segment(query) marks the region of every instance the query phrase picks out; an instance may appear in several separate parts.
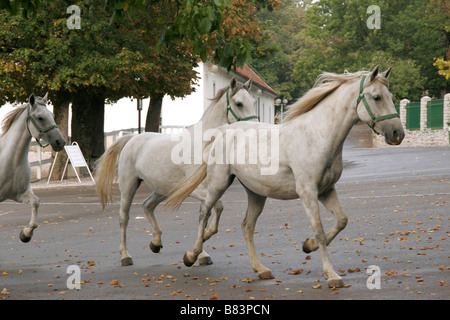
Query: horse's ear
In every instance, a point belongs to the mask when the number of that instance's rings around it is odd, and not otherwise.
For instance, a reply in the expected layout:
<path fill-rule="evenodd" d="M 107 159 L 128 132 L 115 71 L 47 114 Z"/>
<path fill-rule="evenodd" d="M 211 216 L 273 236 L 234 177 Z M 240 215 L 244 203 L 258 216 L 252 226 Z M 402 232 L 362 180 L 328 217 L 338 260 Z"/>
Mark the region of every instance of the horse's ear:
<path fill-rule="evenodd" d="M 33 93 L 32 93 L 29 98 L 28 100 L 29 104 L 33 107 L 35 103 L 35 97 Z"/>
<path fill-rule="evenodd" d="M 48 99 L 48 91 L 43 98 L 45 105 L 47 103 Z"/>
<path fill-rule="evenodd" d="M 252 85 L 252 76 L 244 85 L 244 87 L 247 91 L 250 90 L 250 89 Z"/>
<path fill-rule="evenodd" d="M 392 68 L 392 67 L 393 66 L 389 67 L 386 71 L 381 74 L 381 75 L 387 79 L 389 76 L 391 72 Z"/>
<path fill-rule="evenodd" d="M 237 88 L 237 82 L 236 77 L 233 77 L 231 80 L 230 84 L 230 88 L 232 92 Z"/>
<path fill-rule="evenodd" d="M 370 75 L 369 80 L 370 78 L 370 82 L 372 82 L 377 77 L 379 70 L 379 65 L 377 65 L 373 70 Z"/>

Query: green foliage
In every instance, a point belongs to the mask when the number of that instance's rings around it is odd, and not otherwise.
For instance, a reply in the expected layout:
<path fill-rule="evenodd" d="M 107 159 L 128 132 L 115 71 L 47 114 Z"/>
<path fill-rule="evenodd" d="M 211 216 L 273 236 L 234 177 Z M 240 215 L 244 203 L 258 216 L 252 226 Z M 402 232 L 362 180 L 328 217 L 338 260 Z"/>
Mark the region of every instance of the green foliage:
<path fill-rule="evenodd" d="M 303 1 L 285 0 L 278 12 L 261 14 L 260 19 L 266 23 L 267 33 L 266 46 L 272 49 L 266 52 L 257 47 L 253 47 L 253 58 L 252 65 L 285 97 L 289 99 L 299 97 L 312 87 L 318 75 L 324 71 L 341 73 L 345 70 L 352 72 L 365 69 L 369 70 L 379 64 L 385 69 L 392 65 L 393 69 L 390 79 L 392 93 L 396 102 L 404 98 L 417 101 L 424 94 L 439 97 L 450 90 L 448 79 L 439 75 L 438 65 L 434 66 L 435 58 L 445 57 L 450 44 L 448 19 L 446 15 L 448 2 L 444 0 L 401 0 L 395 1 L 381 0 L 376 3 L 381 9 L 381 29 L 368 29 L 367 22 L 372 13 L 367 13 L 367 8 L 375 3 L 369 0 L 335 0 Z"/>
<path fill-rule="evenodd" d="M 170 45 L 157 52 L 155 48 L 163 27 L 155 25 L 151 13 L 164 18 L 164 6 L 149 6 L 147 11 L 136 12 L 136 21 L 128 21 L 122 24 L 110 23 L 110 14 L 93 0 L 78 1 L 82 16 L 80 29 L 67 29 L 66 1 L 42 1 L 40 10 L 36 12 L 33 19 L 26 19 L 19 15 L 10 16 L 7 12 L 0 12 L 0 18 L 3 22 L 0 27 L 0 79 L 5 85 L 0 88 L 0 103 L 5 101 L 25 100 L 30 93 L 42 91 L 77 93 L 85 89 L 92 93 L 100 92 L 112 101 L 126 96 L 145 97 L 157 94 L 168 94 L 173 97 L 183 96 L 192 92 L 192 86 L 197 77 L 193 69 L 195 58 L 186 53 L 186 49 L 179 45 Z"/>

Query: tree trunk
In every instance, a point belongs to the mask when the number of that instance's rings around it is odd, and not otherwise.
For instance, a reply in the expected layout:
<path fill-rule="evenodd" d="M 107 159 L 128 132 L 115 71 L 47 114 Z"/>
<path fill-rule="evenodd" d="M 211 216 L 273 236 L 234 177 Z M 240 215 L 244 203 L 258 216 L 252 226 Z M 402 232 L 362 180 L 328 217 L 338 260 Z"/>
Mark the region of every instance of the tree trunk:
<path fill-rule="evenodd" d="M 91 158 L 89 164 L 90 168 L 94 167 L 95 163 L 101 156 L 105 152 L 104 135 L 104 122 L 105 102 L 105 98 L 103 94 L 99 94 L 91 96 L 91 98 L 92 126 L 90 134 L 92 140 L 91 145 Z"/>
<path fill-rule="evenodd" d="M 145 131 L 148 132 L 159 132 L 160 121 L 163 96 L 161 96 L 157 95 L 150 98 L 149 108 L 148 111 L 146 119 Z"/>
<path fill-rule="evenodd" d="M 55 116 L 55 121 L 58 126 L 60 131 L 66 142 L 66 144 L 70 144 L 69 137 L 68 129 L 69 115 L 69 109 L 70 97 L 64 93 L 58 92 L 53 94 L 51 98 L 53 106 L 53 112 Z M 65 164 L 67 160 L 67 154 L 64 152 L 59 152 L 58 156 L 53 169 L 52 176 L 53 180 L 57 180 L 61 179 L 62 172 L 63 172 Z M 57 153 L 55 151 L 52 151 L 52 164 Z"/>
<path fill-rule="evenodd" d="M 104 95 L 87 92 L 86 90 L 81 90 L 73 97 L 72 112 L 72 140 L 77 142 L 92 172 L 96 160 L 105 152 L 104 141 Z"/>
<path fill-rule="evenodd" d="M 90 98 L 86 90 L 80 90 L 74 95 L 72 103 L 72 142 L 77 142 L 80 148 L 87 163 L 88 163 L 91 158 L 92 142 L 92 115 L 90 102 Z"/>

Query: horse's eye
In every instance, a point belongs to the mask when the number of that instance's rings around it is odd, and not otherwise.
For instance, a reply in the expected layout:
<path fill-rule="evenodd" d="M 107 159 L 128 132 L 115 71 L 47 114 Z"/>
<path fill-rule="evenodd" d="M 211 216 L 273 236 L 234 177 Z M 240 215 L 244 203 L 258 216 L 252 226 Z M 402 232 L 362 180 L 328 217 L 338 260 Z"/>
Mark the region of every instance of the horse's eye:
<path fill-rule="evenodd" d="M 240 102 L 239 102 L 235 104 L 238 106 L 236 107 L 242 108 L 243 106 L 244 105 Z"/>
<path fill-rule="evenodd" d="M 38 116 L 38 121 L 43 121 L 44 119 L 44 118 L 40 116 L 39 118 Z"/>
<path fill-rule="evenodd" d="M 377 101 L 381 101 L 381 96 L 377 95 L 375 97 L 374 95 L 374 100 Z"/>

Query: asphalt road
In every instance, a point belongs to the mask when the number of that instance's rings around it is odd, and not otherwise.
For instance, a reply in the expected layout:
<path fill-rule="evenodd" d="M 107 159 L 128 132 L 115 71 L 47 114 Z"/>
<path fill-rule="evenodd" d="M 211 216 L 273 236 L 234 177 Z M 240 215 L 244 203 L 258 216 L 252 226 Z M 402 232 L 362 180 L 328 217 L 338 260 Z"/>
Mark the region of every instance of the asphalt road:
<path fill-rule="evenodd" d="M 265 209 L 258 221 L 255 237 L 256 248 L 264 265 L 272 269 L 275 280 L 259 280 L 251 268 L 240 226 L 246 207 L 246 193 L 237 182 L 232 185 L 223 198 L 225 206 L 219 232 L 204 245 L 214 261 L 214 265 L 185 267 L 182 261 L 183 253 L 192 247 L 197 227 L 199 202 L 188 199 L 176 213 L 161 207 L 157 209 L 156 216 L 163 231 L 163 249 L 157 254 L 151 252 L 148 247 L 152 231 L 140 205 L 150 191 L 142 186 L 134 199 L 128 231 L 128 248 L 134 260 L 134 266 L 121 267 L 119 254 L 118 193 L 116 188 L 115 203 L 102 212 L 93 187 L 89 182 L 81 185 L 35 185 L 35 193 L 40 197 L 39 224 L 30 243 L 20 243 L 19 232 L 28 223 L 30 211 L 28 205 L 6 202 L 0 203 L 0 299 L 13 300 L 45 299 L 50 300 L 117 299 L 188 300 L 245 300 L 250 301 L 320 299 L 431 299 L 446 300 L 450 298 L 449 228 L 450 198 L 450 147 L 361 149 L 346 147 L 344 151 L 344 172 L 337 188 L 343 208 L 350 219 L 346 229 L 340 233 L 328 248 L 333 265 L 348 287 L 330 290 L 323 275 L 320 252 L 306 254 L 301 250 L 302 242 L 313 235 L 300 201 L 281 201 L 268 199 Z M 80 268 L 80 290 L 67 288 L 67 268 L 73 265 Z M 373 265 L 380 269 L 380 289 L 369 290 L 367 286 L 367 268 Z M 334 218 L 321 207 L 322 218 L 326 230 L 334 224 Z"/>

